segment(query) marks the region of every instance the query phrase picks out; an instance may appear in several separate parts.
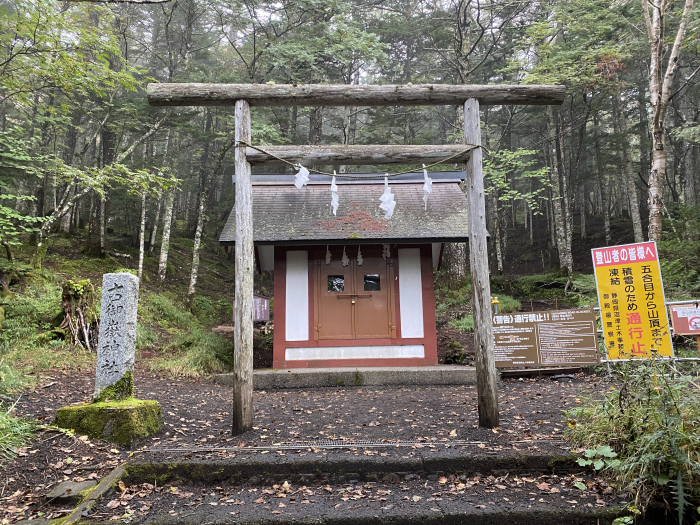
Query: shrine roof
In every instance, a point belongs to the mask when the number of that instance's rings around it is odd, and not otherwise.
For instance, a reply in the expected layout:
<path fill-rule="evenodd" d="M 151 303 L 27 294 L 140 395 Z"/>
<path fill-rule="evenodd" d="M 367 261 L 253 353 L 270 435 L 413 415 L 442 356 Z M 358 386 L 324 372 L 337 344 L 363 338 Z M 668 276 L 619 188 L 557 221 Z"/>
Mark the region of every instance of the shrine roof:
<path fill-rule="evenodd" d="M 389 180 L 396 204 L 392 218 L 387 220 L 379 206 L 384 187 L 384 179 L 337 179 L 339 203 L 336 217 L 331 212 L 330 178 L 311 177 L 310 184 L 298 190 L 293 184 L 294 176 L 266 175 L 254 175 L 252 189 L 254 242 L 260 245 L 341 244 L 377 243 L 426 242 L 464 242 L 468 240 L 467 231 L 468 202 L 459 184 L 464 177 L 464 172 L 439 172 L 429 173 L 433 183 L 425 210 L 423 199 L 423 172 L 404 176 L 398 180 Z M 235 245 L 235 205 L 219 238 L 221 245 Z"/>

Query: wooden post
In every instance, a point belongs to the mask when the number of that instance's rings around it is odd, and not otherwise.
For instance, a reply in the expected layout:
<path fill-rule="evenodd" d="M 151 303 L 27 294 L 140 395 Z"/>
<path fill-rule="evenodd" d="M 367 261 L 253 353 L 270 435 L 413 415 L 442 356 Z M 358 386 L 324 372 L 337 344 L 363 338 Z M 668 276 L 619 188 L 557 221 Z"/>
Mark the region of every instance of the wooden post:
<path fill-rule="evenodd" d="M 494 353 L 494 341 L 490 300 L 490 291 L 485 210 L 485 200 L 482 167 L 482 148 L 475 148 L 466 164 L 466 185 L 469 210 L 469 251 L 472 288 L 475 346 L 475 358 L 477 379 L 479 427 L 493 428 L 499 426 L 499 416 L 497 382 Z M 466 144 L 481 145 L 481 134 L 479 110 L 479 100 L 469 98 L 464 105 L 464 133 Z"/>
<path fill-rule="evenodd" d="M 251 127 L 250 106 L 246 100 L 238 100 L 235 104 L 235 173 L 236 177 L 235 190 L 236 233 L 235 246 L 235 289 L 234 342 L 233 417 L 232 433 L 236 435 L 251 430 L 253 422 L 253 293 L 254 259 L 252 212 L 252 186 L 251 167 L 246 158 L 246 146 L 240 142 L 251 143 Z"/>

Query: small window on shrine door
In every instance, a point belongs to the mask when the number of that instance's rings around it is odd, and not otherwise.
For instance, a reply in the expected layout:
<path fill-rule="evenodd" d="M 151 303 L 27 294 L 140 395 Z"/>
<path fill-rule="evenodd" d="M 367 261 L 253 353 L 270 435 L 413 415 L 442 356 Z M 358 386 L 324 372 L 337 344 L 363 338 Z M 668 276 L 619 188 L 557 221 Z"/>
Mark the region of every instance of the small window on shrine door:
<path fill-rule="evenodd" d="M 328 275 L 328 292 L 344 292 L 344 275 Z"/>
<path fill-rule="evenodd" d="M 364 291 L 380 291 L 380 274 L 369 274 L 364 276 Z"/>

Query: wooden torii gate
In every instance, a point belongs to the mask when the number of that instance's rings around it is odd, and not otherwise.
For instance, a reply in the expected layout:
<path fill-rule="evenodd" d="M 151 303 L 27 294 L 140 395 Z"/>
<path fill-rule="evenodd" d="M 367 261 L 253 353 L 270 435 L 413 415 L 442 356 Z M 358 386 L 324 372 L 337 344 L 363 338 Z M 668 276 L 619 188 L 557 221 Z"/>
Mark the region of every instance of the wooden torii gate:
<path fill-rule="evenodd" d="M 464 146 L 265 146 L 266 151 L 289 161 L 306 165 L 331 164 L 354 164 L 359 165 L 408 163 L 429 164 L 444 160 L 466 162 L 466 185 L 469 208 L 469 248 L 474 310 L 475 356 L 477 379 L 479 423 L 482 427 L 493 428 L 499 426 L 499 417 L 490 296 L 481 141 L 479 105 L 547 105 L 562 104 L 565 94 L 565 86 L 535 85 L 301 85 L 164 83 L 147 85 L 148 102 L 153 106 L 235 106 L 235 192 L 236 228 L 235 251 L 235 295 L 236 299 L 233 407 L 233 435 L 251 430 L 253 422 L 253 288 L 254 264 L 251 165 L 279 165 L 278 159 L 247 146 L 251 141 L 250 106 L 385 106 L 464 105 L 464 143 L 477 146 L 456 159 L 454 155 L 464 150 Z"/>

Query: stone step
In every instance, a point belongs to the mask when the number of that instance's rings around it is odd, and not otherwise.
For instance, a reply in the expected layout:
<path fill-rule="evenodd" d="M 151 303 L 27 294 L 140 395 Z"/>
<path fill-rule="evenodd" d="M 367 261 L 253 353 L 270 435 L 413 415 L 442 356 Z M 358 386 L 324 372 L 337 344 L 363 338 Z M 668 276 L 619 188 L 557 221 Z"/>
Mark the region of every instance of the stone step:
<path fill-rule="evenodd" d="M 282 524 L 299 522 L 332 525 L 387 523 L 413 525 L 465 523 L 497 525 L 504 524 L 560 525 L 609 524 L 617 517 L 625 515 L 624 501 L 605 485 L 583 472 L 571 456 L 470 456 L 458 451 L 439 451 L 408 458 L 393 454 L 385 457 L 342 457 L 344 453 L 333 451 L 319 458 L 271 455 L 238 456 L 224 460 L 206 460 L 194 457 L 162 462 L 134 462 L 127 464 L 120 489 L 108 495 L 92 510 L 88 519 L 104 521 L 130 513 L 131 523 L 186 524 L 197 523 Z"/>
<path fill-rule="evenodd" d="M 476 385 L 476 372 L 474 367 L 450 365 L 439 365 L 428 367 L 367 367 L 292 369 L 266 369 L 254 371 L 253 383 L 256 390 L 279 390 L 304 388 L 370 386 L 427 386 L 450 385 Z M 228 386 L 233 385 L 233 373 L 214 375 L 215 382 Z"/>
<path fill-rule="evenodd" d="M 223 482 L 253 485 L 278 482 L 310 483 L 315 482 L 342 483 L 352 480 L 364 482 L 376 482 L 386 479 L 401 479 L 408 475 L 418 476 L 424 479 L 437 479 L 441 476 L 456 475 L 463 476 L 486 475 L 530 475 L 553 474 L 565 475 L 582 472 L 582 468 L 576 462 L 577 456 L 570 454 L 555 455 L 549 454 L 493 455 L 479 454 L 470 454 L 458 449 L 439 449 L 423 447 L 411 456 L 405 456 L 406 451 L 392 448 L 388 450 L 374 449 L 371 456 L 356 456 L 340 450 L 317 450 L 313 457 L 297 454 L 240 454 L 223 459 L 204 458 L 183 452 L 171 456 L 167 461 L 157 460 L 135 460 L 125 465 L 125 479 L 132 483 L 148 483 L 159 485 L 176 482 L 217 484 Z"/>

